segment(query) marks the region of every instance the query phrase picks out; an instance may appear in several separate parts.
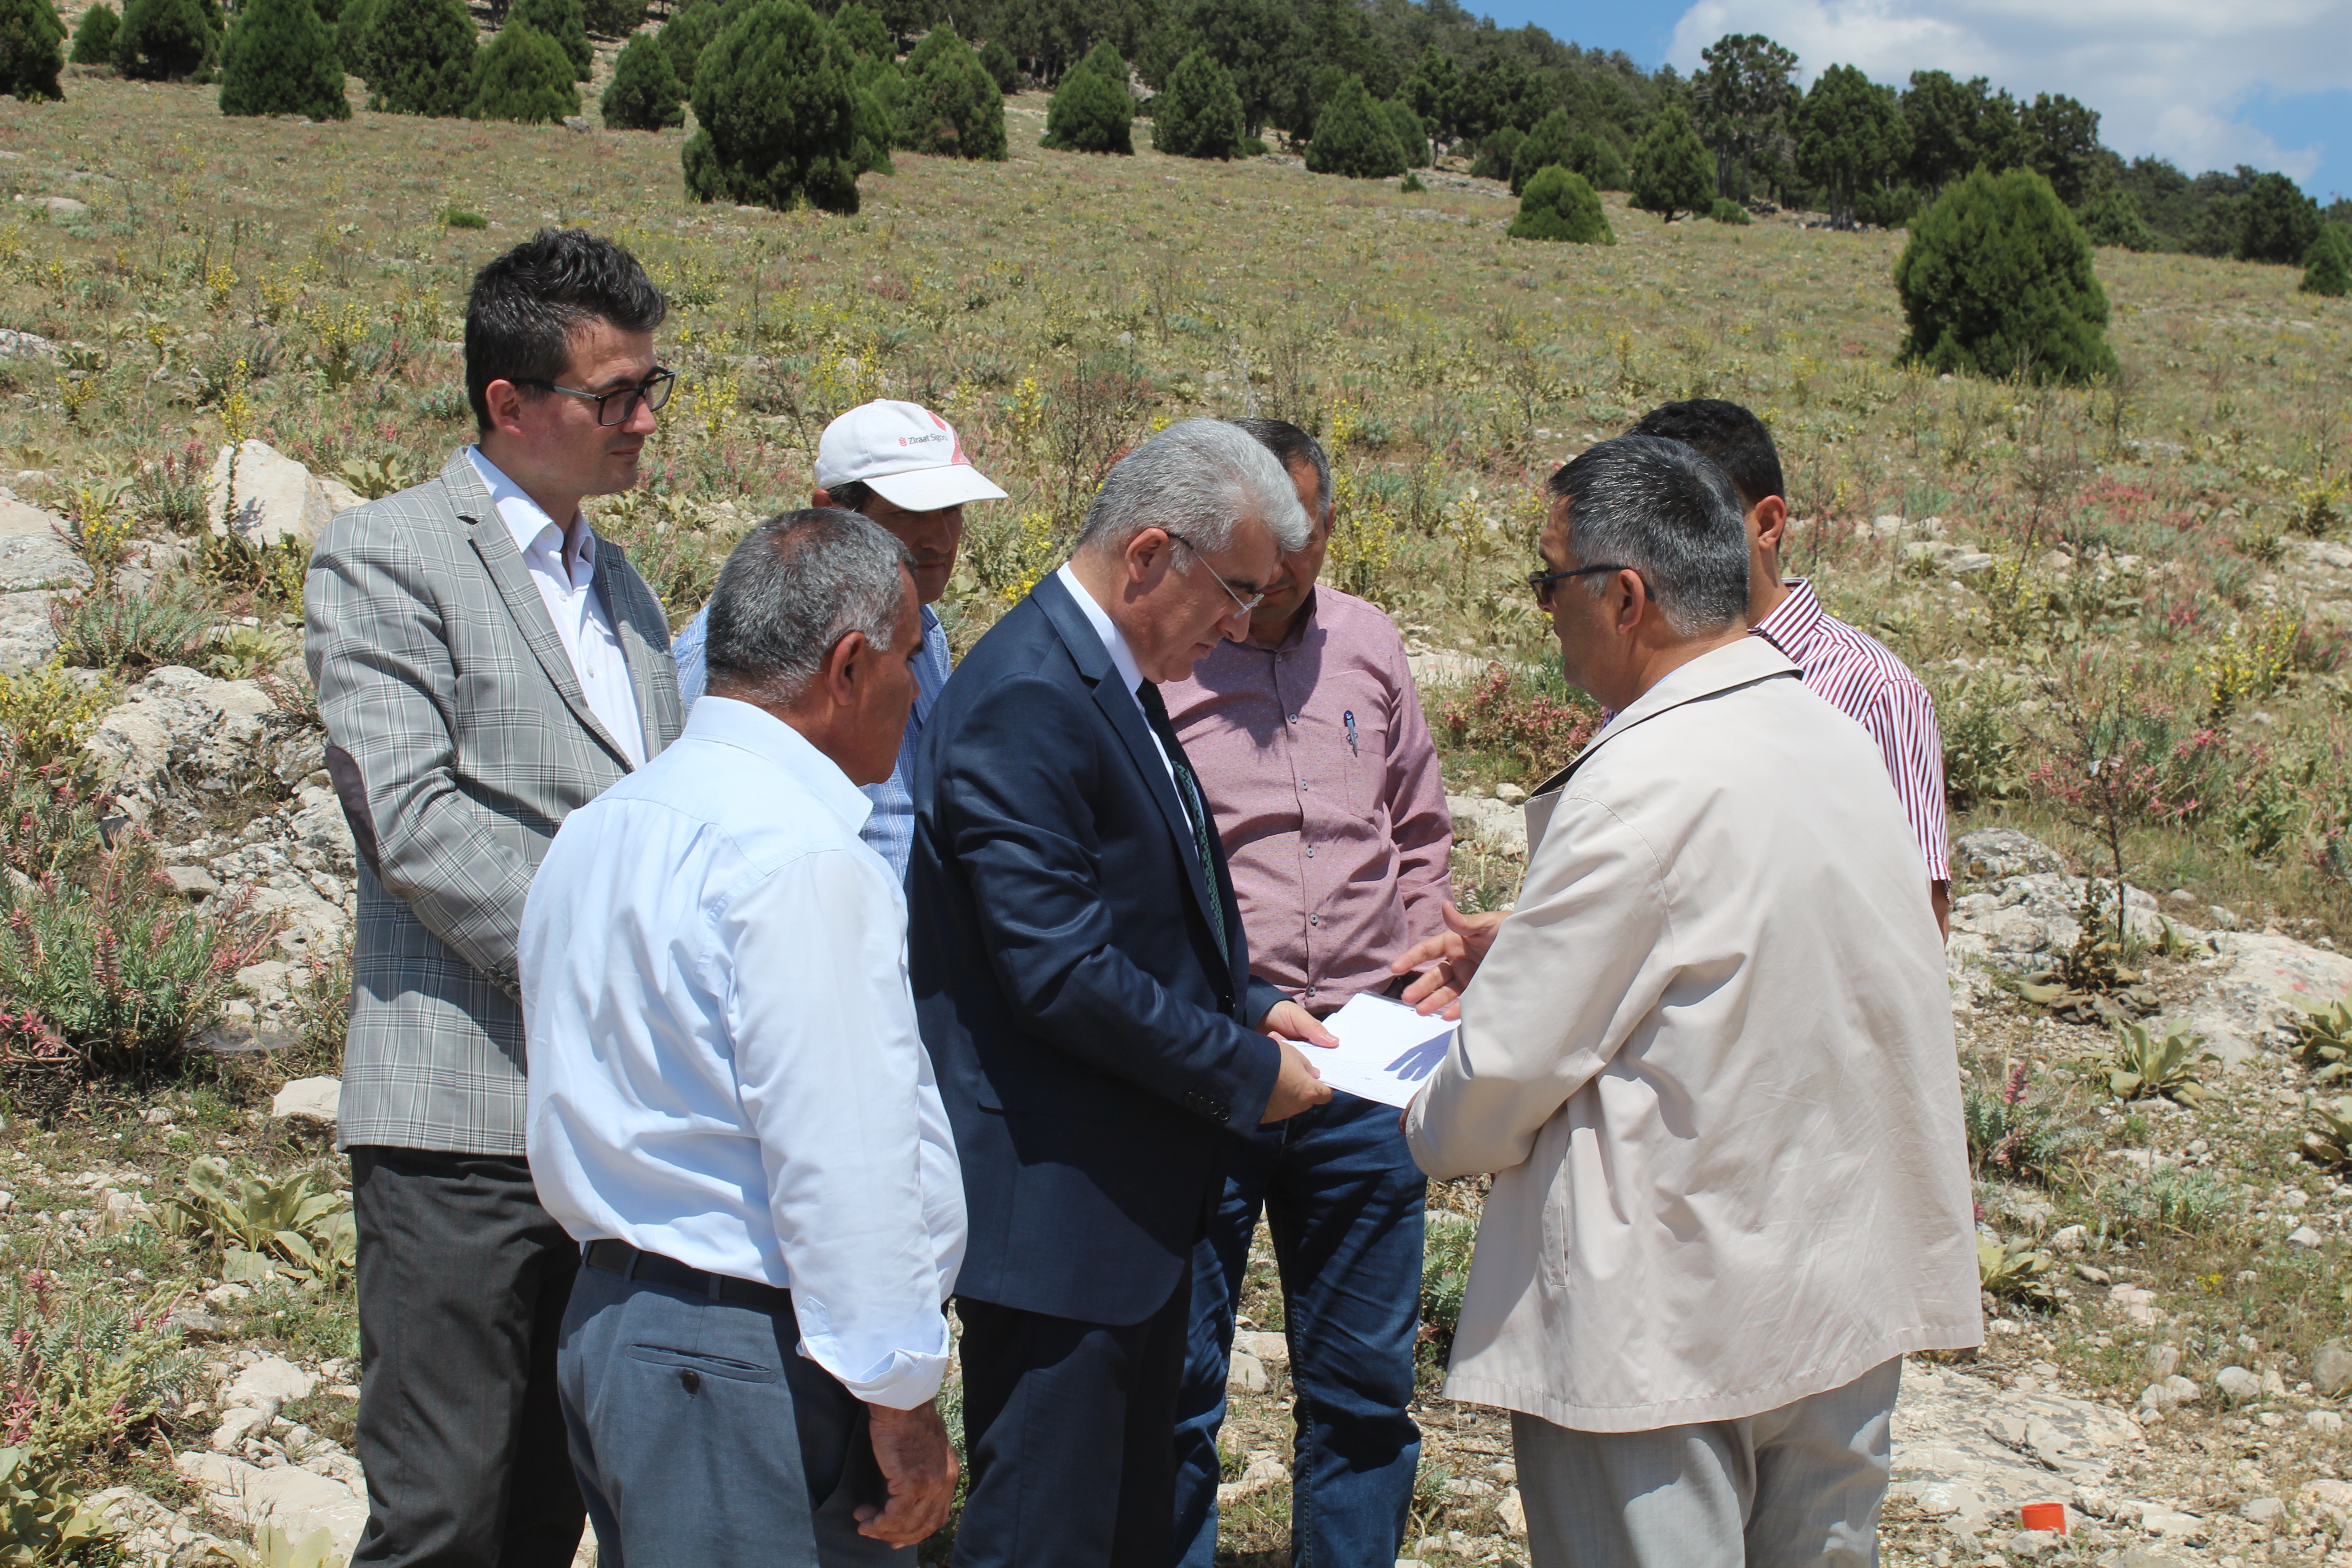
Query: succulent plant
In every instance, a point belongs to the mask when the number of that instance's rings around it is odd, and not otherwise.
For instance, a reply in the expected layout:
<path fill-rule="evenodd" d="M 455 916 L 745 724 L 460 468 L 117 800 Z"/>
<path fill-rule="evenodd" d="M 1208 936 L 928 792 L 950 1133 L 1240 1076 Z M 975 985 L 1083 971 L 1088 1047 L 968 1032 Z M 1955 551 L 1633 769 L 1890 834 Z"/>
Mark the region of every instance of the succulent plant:
<path fill-rule="evenodd" d="M 2314 1083 L 2327 1083 L 2352 1074 L 2352 995 L 2328 1005 L 2300 1004 L 2301 1016 L 2294 1020 L 2299 1059 L 2313 1069 Z"/>
<path fill-rule="evenodd" d="M 2193 1108 L 2203 1100 L 2208 1091 L 2198 1082 L 2198 1063 L 2215 1055 L 2205 1046 L 2205 1038 L 2177 1019 L 2166 1024 L 2160 1036 L 2144 1023 L 2116 1021 L 2116 1046 L 2107 1068 L 2108 1089 L 2120 1100 L 2162 1096 Z"/>
<path fill-rule="evenodd" d="M 2017 1301 L 2045 1309 L 2055 1304 L 2055 1285 L 2060 1268 L 2053 1256 L 2024 1240 L 2012 1241 L 2006 1246 L 1980 1237 L 1978 1243 L 1980 1289 L 1999 1301 Z"/>
<path fill-rule="evenodd" d="M 2304 1158 L 2325 1170 L 2341 1170 L 2352 1166 L 2352 1097 L 2339 1097 L 2330 1100 L 2313 1097 L 2306 1101 L 2306 1109 L 2318 1123 L 2303 1135 L 2298 1149 Z"/>

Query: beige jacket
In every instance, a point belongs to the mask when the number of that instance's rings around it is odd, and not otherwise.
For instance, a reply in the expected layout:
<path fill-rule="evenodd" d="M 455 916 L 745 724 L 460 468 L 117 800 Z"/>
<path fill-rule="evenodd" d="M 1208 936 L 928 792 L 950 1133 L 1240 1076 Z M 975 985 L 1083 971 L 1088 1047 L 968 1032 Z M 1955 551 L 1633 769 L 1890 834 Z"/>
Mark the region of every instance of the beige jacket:
<path fill-rule="evenodd" d="M 1910 835 L 1878 751 L 1862 729 L 1801 686 L 1799 669 L 1760 638 L 1748 638 L 1684 665 L 1615 718 L 1564 776 L 1528 805 L 1531 857 L 1519 900 L 1465 996 L 1456 1044 L 1407 1114 L 1414 1158 L 1433 1176 L 1493 1172 L 1445 1393 L 1583 1431 L 1617 1432 L 1745 1417 L 1836 1387 L 1900 1353 L 1981 1342 L 1973 1220 L 1944 955 Z"/>

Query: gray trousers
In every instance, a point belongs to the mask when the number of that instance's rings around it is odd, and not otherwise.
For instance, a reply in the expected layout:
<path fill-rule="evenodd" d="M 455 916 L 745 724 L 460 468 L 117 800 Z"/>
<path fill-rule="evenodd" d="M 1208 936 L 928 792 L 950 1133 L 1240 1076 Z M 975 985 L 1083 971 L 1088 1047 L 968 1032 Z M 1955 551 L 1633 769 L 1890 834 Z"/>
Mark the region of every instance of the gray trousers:
<path fill-rule="evenodd" d="M 584 1267 L 574 1283 L 558 1355 L 558 1382 L 578 1483 L 598 1541 L 599 1568 L 834 1568 L 889 1564 L 910 1568 L 916 1553 L 857 1534 L 855 1508 L 887 1501 L 886 1486 L 872 1450 L 866 1407 L 814 1363 L 796 1352 L 800 1330 L 788 1306 L 775 1313 Z"/>
<path fill-rule="evenodd" d="M 1575 1432 L 1519 1412 L 1512 1415 L 1517 1472 L 1527 1514 L 1532 1568 L 1875 1568 L 1876 1524 L 1891 1471 L 1890 1429 L 1902 1363 L 1896 1357 L 1843 1386 L 1748 1418 L 1620 1434 Z"/>

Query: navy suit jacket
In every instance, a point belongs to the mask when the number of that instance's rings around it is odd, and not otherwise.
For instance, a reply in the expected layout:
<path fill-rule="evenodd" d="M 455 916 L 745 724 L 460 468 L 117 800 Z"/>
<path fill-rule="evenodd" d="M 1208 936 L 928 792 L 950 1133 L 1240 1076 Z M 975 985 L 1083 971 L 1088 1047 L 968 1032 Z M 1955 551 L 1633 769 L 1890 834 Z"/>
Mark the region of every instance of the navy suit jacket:
<path fill-rule="evenodd" d="M 916 828 L 908 877 L 910 975 L 921 1028 L 952 1123 L 965 1184 L 971 1232 L 957 1293 L 1007 1307 L 1105 1324 L 1139 1323 L 1169 1300 L 1222 1176 L 1225 1131 L 1258 1123 L 1280 1068 L 1278 1047 L 1252 1029 L 1281 994 L 1249 974 L 1245 935 L 1214 827 L 1210 865 L 1201 866 L 1189 821 L 1139 706 L 1069 590 L 1051 575 L 979 641 L 942 689 L 923 729 L 915 780 Z M 1210 899 L 1221 901 L 1226 939 L 1221 952 L 1206 914 Z"/>

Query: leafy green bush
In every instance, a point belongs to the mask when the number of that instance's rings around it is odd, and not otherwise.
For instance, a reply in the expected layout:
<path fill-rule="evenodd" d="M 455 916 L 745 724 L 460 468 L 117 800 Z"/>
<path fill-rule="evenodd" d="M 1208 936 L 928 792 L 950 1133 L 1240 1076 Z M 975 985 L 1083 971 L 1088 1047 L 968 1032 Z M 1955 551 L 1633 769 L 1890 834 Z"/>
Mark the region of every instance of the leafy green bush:
<path fill-rule="evenodd" d="M 1513 195 L 1524 195 L 1527 186 L 1543 168 L 1556 165 L 1568 166 L 1570 145 L 1576 134 L 1566 110 L 1555 109 L 1539 120 L 1517 144 L 1508 174 Z"/>
<path fill-rule="evenodd" d="M 114 703 L 114 694 L 104 682 L 85 685 L 67 674 L 61 658 L 12 676 L 0 676 L 0 741 L 5 741 L 12 766 L 38 768 L 79 759 L 83 742 Z"/>
<path fill-rule="evenodd" d="M 143 1300 L 114 1288 L 70 1289 L 46 1269 L 33 1268 L 13 1277 L 0 1303 L 0 1329 L 7 1348 L 0 1351 L 0 1375 L 11 1385 L 11 1434 L 21 1434 L 9 1450 L 0 1451 L 0 1494 L 17 1490 L 32 1479 L 25 1466 L 121 1453 L 136 1428 L 192 1391 L 197 1370 L 175 1330 L 163 1326 L 171 1291 Z M 0 1502 L 0 1517 L 21 1532 L 20 1494 Z M 55 1561 L 0 1555 L 0 1563 Z"/>
<path fill-rule="evenodd" d="M 709 69 L 698 70 L 691 96 L 699 128 L 681 154 L 687 192 L 701 201 L 723 200 L 787 210 L 803 201 L 826 211 L 856 212 L 856 106 L 845 52 L 824 23 L 800 0 L 756 0 L 730 23 L 707 51 Z"/>
<path fill-rule="evenodd" d="M 102 3 L 91 6 L 85 14 L 74 36 L 70 63 L 82 66 L 107 67 L 114 65 L 120 29 L 120 17 L 111 6 Z"/>
<path fill-rule="evenodd" d="M 1739 203 L 1727 197 L 1717 196 L 1711 205 L 1708 215 L 1713 222 L 1737 226 L 1751 225 L 1752 219 L 1747 208 Z"/>
<path fill-rule="evenodd" d="M 2159 1034 L 2144 1023 L 2116 1023 L 2114 1050 L 2106 1069 L 2108 1089 L 2119 1101 L 2160 1096 L 2194 1109 L 2208 1094 L 2199 1082 L 2198 1062 L 2214 1056 L 2202 1037 L 2191 1031 L 2184 1022 L 2173 1021 Z"/>
<path fill-rule="evenodd" d="M 832 25 L 840 41 L 855 53 L 864 58 L 887 63 L 896 59 L 896 51 L 890 31 L 878 12 L 860 0 L 851 0 L 833 15 Z"/>
<path fill-rule="evenodd" d="M 1420 1293 L 1420 1325 L 1416 1355 L 1424 1377 L 1441 1376 L 1449 1360 L 1472 1264 L 1477 1226 L 1475 1220 L 1444 1211 L 1431 1210 L 1425 1219 L 1424 1258 Z"/>
<path fill-rule="evenodd" d="M 1980 1290 L 1997 1300 L 2046 1310 L 2057 1305 L 2056 1282 L 2064 1277 L 2055 1258 L 2025 1239 L 2013 1240 L 2005 1246 L 1979 1236 L 1978 1246 Z"/>
<path fill-rule="evenodd" d="M 1399 100 L 1390 100 L 1377 106 L 1389 123 L 1409 168 L 1429 167 L 1433 162 L 1427 129 L 1421 118 L 1409 105 Z"/>
<path fill-rule="evenodd" d="M 644 34 L 632 37 L 617 58 L 614 75 L 600 100 L 601 115 L 607 129 L 656 131 L 683 125 L 685 92 L 656 35 Z"/>
<path fill-rule="evenodd" d="M 205 0 L 127 0 L 116 48 L 116 64 L 123 76 L 138 79 L 180 80 L 202 75 L 216 61 L 223 40 L 217 8 Z"/>
<path fill-rule="evenodd" d="M 1040 145 L 1061 150 L 1129 155 L 1133 153 L 1131 128 L 1134 106 L 1126 62 L 1108 41 L 1097 45 L 1082 62 L 1061 79 L 1049 104 L 1046 132 Z"/>
<path fill-rule="evenodd" d="M 1526 133 L 1514 126 L 1505 126 L 1487 135 L 1480 144 L 1470 171 L 1474 177 L 1507 181 L 1511 178 L 1517 152 L 1525 140 Z"/>
<path fill-rule="evenodd" d="M 157 666 L 184 663 L 205 641 L 213 612 L 192 584 L 177 579 L 144 589 L 107 595 L 59 594 L 52 596 L 48 614 L 63 656 L 73 664 L 116 672 L 141 672 Z"/>
<path fill-rule="evenodd" d="M 987 161 L 1004 161 L 1008 153 L 1003 95 L 976 54 L 950 27 L 935 28 L 908 56 L 904 68 L 908 90 L 899 141 L 910 150 Z"/>
<path fill-rule="evenodd" d="M 2271 172 L 2257 175 L 2242 198 L 2242 221 L 2236 252 L 2238 260 L 2286 265 L 2300 262 L 2323 228 L 2317 205 L 2282 173 Z"/>
<path fill-rule="evenodd" d="M 333 34 L 320 19 L 310 0 L 246 0 L 225 46 L 218 102 L 223 115 L 297 114 L 321 121 L 349 119 L 351 111 L 343 89 L 344 73 L 333 45 Z"/>
<path fill-rule="evenodd" d="M 609 38 L 628 38 L 645 21 L 648 8 L 647 0 L 583 0 L 583 19 L 586 30 L 596 37 Z"/>
<path fill-rule="evenodd" d="M 2158 239 L 2144 220 L 2133 195 L 2119 187 L 2111 187 L 2086 200 L 2076 215 L 2087 237 L 2095 246 L 2118 247 L 2137 253 L 2157 250 Z"/>
<path fill-rule="evenodd" d="M 1310 172 L 1358 178 L 1389 178 L 1406 172 L 1405 155 L 1387 118 L 1370 94 L 1360 77 L 1349 75 L 1339 87 L 1318 115 L 1305 160 Z"/>
<path fill-rule="evenodd" d="M 334 36 L 337 52 L 345 71 L 366 81 L 372 80 L 372 70 L 365 52 L 376 12 L 383 0 L 345 0 L 334 26 Z"/>
<path fill-rule="evenodd" d="M 1656 213 L 1667 222 L 1682 212 L 1696 213 L 1707 210 L 1716 195 L 1715 163 L 1681 106 L 1675 103 L 1659 115 L 1635 150 L 1631 183 L 1633 206 Z"/>
<path fill-rule="evenodd" d="M 502 29 L 521 26 L 535 28 L 558 44 L 571 67 L 573 80 L 589 80 L 593 71 L 593 51 L 588 37 L 582 0 L 515 0 L 506 16 Z"/>
<path fill-rule="evenodd" d="M 2114 1237 L 2145 1242 L 2160 1241 L 2210 1231 L 2242 1207 L 2236 1185 L 2203 1170 L 2164 1166 L 2146 1175 L 2114 1178 L 2101 1184 L 2092 1196 L 2092 1206 L 2100 1214 L 2102 1228 Z"/>
<path fill-rule="evenodd" d="M 2302 292 L 2340 298 L 2352 293 L 2352 234 L 2342 226 L 2331 223 L 2325 225 L 2304 256 L 2305 274 L 2299 287 Z"/>
<path fill-rule="evenodd" d="M 2000 377 L 2021 373 L 2036 383 L 2052 379 L 2078 383 L 2117 374 L 2117 362 L 2104 335 L 2109 307 L 2094 268 L 2091 245 L 2042 175 L 2019 168 L 1995 177 L 1980 168 L 1948 186 L 1943 195 L 1916 220 L 1894 275 L 1909 327 L 1899 358 L 1937 371 Z"/>
<path fill-rule="evenodd" d="M 1161 153 L 1194 158 L 1232 159 L 1246 126 L 1241 102 L 1231 74 L 1204 49 L 1193 49 L 1179 62 L 1153 105 L 1153 146 Z"/>
<path fill-rule="evenodd" d="M 999 39 L 990 38 L 979 52 L 980 62 L 1003 94 L 1008 96 L 1019 90 L 1021 78 L 1017 64 L 1012 54 Z"/>
<path fill-rule="evenodd" d="M 301 1171 L 278 1179 L 235 1169 L 217 1155 L 194 1159 L 183 1176 L 184 1191 L 166 1199 L 162 1212 L 165 1228 L 176 1235 L 205 1235 L 217 1253 L 220 1279 L 255 1284 L 283 1277 L 315 1291 L 337 1287 L 350 1273 L 355 1255 L 355 1226 L 350 1195 L 315 1171 Z"/>
<path fill-rule="evenodd" d="M 50 0 L 0 0 L 0 91 L 22 100 L 36 101 L 60 99 L 58 76 L 64 63 L 63 26 Z"/>
<path fill-rule="evenodd" d="M 463 115 L 473 95 L 478 48 L 473 22 L 461 0 L 365 0 L 371 19 L 361 49 L 371 90 L 368 108 L 380 111 L 453 118 Z"/>
<path fill-rule="evenodd" d="M 40 1565 L 96 1560 L 89 1553 L 105 1552 L 110 1561 L 112 1529 L 86 1505 L 81 1495 L 71 1484 L 71 1468 L 55 1459 L 38 1459 L 26 1447 L 0 1448 L 0 1563 Z"/>
<path fill-rule="evenodd" d="M 1964 1129 L 1972 1165 L 1981 1174 L 1994 1174 L 2047 1184 L 2069 1163 L 2096 1152 L 2099 1142 L 2095 1131 L 2070 1124 L 2057 1110 L 2030 1096 L 2026 1068 L 2019 1063 L 2000 1090 L 1988 1092 L 1971 1081 L 1964 1088 Z"/>
<path fill-rule="evenodd" d="M 1610 137 L 1589 131 L 1578 132 L 1570 142 L 1563 163 L 1570 171 L 1582 175 L 1598 191 L 1626 191 L 1632 181 L 1623 155 Z"/>
<path fill-rule="evenodd" d="M 526 123 L 552 123 L 579 113 L 581 107 L 572 67 L 559 41 L 533 27 L 510 21 L 480 53 L 477 63 L 475 90 L 467 109 L 469 118 Z"/>
<path fill-rule="evenodd" d="M 668 57 L 672 69 L 687 94 L 693 90 L 698 58 L 722 28 L 735 19 L 750 0 L 698 0 L 677 11 L 655 36 Z"/>
<path fill-rule="evenodd" d="M 1514 238 L 1586 244 L 1614 244 L 1613 235 L 1597 195 L 1583 177 L 1555 163 L 1536 174 L 1526 186 L 1519 211 L 1507 231 Z"/>

